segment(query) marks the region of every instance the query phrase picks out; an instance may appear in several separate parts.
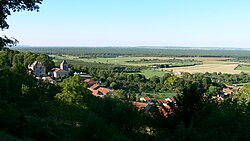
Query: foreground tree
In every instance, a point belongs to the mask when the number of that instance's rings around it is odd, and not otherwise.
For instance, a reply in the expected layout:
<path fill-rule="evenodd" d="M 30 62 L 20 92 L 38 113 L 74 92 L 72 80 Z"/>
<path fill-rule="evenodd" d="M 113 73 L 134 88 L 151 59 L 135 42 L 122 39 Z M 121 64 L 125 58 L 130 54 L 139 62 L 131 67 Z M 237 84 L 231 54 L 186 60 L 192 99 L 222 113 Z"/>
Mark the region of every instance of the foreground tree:
<path fill-rule="evenodd" d="M 23 10 L 32 11 L 38 11 L 39 7 L 39 4 L 41 4 L 43 0 L 14 0 L 16 1 L 10 0 L 1 0 L 0 3 L 0 27 L 2 30 L 10 28 L 9 27 L 9 25 L 6 20 L 7 20 L 7 17 L 11 15 L 11 11 L 15 12 L 19 12 Z M 15 45 L 19 42 L 14 38 L 9 38 L 6 36 L 0 35 L 3 37 L 0 37 L 0 50 L 7 46 Z"/>
<path fill-rule="evenodd" d="M 201 109 L 203 109 L 203 100 L 204 92 L 202 84 L 194 81 L 192 82 L 185 82 L 185 84 L 183 90 L 180 94 L 177 95 L 176 100 L 178 107 L 177 111 L 176 112 L 178 118 L 180 118 L 183 123 L 184 123 L 185 127 L 189 127 L 191 123 L 193 117 L 195 113 L 199 111 Z"/>
<path fill-rule="evenodd" d="M 87 88 L 87 83 L 83 82 L 82 84 L 79 76 L 74 76 L 69 78 L 68 78 L 63 81 L 63 82 L 59 84 L 61 86 L 62 92 L 57 94 L 56 97 L 59 101 L 70 104 L 79 104 L 83 102 L 84 96 L 86 99 L 86 96 L 90 95 L 90 91 Z"/>

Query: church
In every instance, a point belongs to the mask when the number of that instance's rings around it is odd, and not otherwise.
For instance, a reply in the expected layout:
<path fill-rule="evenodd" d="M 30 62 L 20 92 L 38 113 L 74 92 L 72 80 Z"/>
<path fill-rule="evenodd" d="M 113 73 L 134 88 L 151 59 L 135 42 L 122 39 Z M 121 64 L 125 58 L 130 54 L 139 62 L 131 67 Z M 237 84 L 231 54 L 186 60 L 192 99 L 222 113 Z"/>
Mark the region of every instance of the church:
<path fill-rule="evenodd" d="M 67 64 L 66 60 L 63 60 L 60 65 L 60 68 L 53 68 L 49 73 L 50 76 L 55 78 L 64 77 L 68 77 L 69 75 L 68 66 L 68 62 Z"/>

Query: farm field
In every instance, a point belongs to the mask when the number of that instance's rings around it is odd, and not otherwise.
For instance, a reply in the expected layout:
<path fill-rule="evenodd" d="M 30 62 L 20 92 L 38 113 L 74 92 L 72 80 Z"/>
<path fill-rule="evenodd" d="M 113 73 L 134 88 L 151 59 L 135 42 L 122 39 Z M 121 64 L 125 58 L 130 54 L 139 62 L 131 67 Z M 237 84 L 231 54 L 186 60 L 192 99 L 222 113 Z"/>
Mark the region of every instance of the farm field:
<path fill-rule="evenodd" d="M 169 57 L 124 57 L 108 58 L 80 58 L 76 56 L 65 55 L 61 56 L 55 55 L 50 55 L 50 56 L 55 58 L 55 60 L 60 59 L 60 60 L 62 59 L 71 60 L 87 62 L 98 63 L 121 65 L 134 66 L 146 66 L 154 64 L 155 63 L 144 63 L 146 62 L 140 63 L 136 63 L 126 62 L 129 61 L 140 61 L 140 59 L 173 59 Z"/>
<path fill-rule="evenodd" d="M 238 74 L 243 71 L 244 72 L 250 72 L 250 71 L 244 70 L 235 70 L 239 63 L 235 62 L 231 62 L 215 61 L 203 61 L 205 62 L 201 65 L 192 66 L 188 67 L 184 67 L 168 68 L 166 68 L 162 69 L 166 71 L 181 72 L 198 73 L 203 73 L 207 72 L 211 73 L 216 72 L 226 73 L 233 74 Z"/>
<path fill-rule="evenodd" d="M 55 60 L 62 60 L 62 59 L 79 61 L 97 63 L 102 63 L 120 65 L 137 66 L 147 66 L 155 64 L 154 62 L 136 62 L 138 63 L 128 62 L 129 61 L 139 61 L 142 59 L 151 59 L 168 60 L 174 59 L 187 60 L 204 61 L 225 61 L 231 58 L 210 57 L 125 57 L 107 58 L 80 58 L 76 56 L 66 55 L 61 56 L 55 55 L 50 55 L 50 56 L 55 58 Z M 162 64 L 167 63 L 169 62 L 161 62 L 156 64 Z"/>
<path fill-rule="evenodd" d="M 214 64 L 207 64 L 194 66 L 186 67 L 170 68 L 164 68 L 165 71 L 169 71 L 172 70 L 174 72 L 181 72 L 198 73 L 203 73 L 207 72 L 211 73 L 216 72 L 226 73 L 233 74 L 238 74 L 243 71 L 238 70 L 234 70 L 235 66 L 236 68 L 238 64 L 237 63 L 233 64 L 232 63 L 224 64 L 216 63 L 212 63 Z"/>
<path fill-rule="evenodd" d="M 76 56 L 66 55 L 60 56 L 56 55 L 52 55 L 50 56 L 55 58 L 55 61 L 58 60 L 64 59 L 72 61 L 83 62 L 99 63 L 106 64 L 122 65 L 129 66 L 139 66 L 137 67 L 148 66 L 156 63 L 149 62 L 145 62 L 133 63 L 127 61 L 139 61 L 142 59 L 156 59 L 163 60 L 174 59 L 172 58 L 185 60 L 189 59 L 190 60 L 202 61 L 202 64 L 200 65 L 181 67 L 177 67 L 154 69 L 150 69 L 144 70 L 143 69 L 142 74 L 146 75 L 146 77 L 150 77 L 155 75 L 159 76 L 163 76 L 165 73 L 170 71 L 177 72 L 201 73 L 210 72 L 210 73 L 217 72 L 235 74 L 237 74 L 243 71 L 249 73 L 250 71 L 250 70 L 245 68 L 243 69 L 234 69 L 240 64 L 242 63 L 238 62 L 234 62 L 229 60 L 233 58 L 210 57 L 126 57 L 106 58 L 80 58 Z"/>

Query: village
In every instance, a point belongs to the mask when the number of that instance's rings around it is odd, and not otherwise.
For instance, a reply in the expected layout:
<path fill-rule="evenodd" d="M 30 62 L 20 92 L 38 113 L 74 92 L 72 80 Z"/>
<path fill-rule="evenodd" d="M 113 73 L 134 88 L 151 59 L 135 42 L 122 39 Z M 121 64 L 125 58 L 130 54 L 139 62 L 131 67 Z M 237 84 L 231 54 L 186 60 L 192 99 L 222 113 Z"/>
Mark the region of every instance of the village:
<path fill-rule="evenodd" d="M 47 81 L 52 84 L 60 83 L 63 79 L 68 78 L 70 75 L 69 69 L 69 65 L 66 60 L 63 60 L 60 64 L 60 68 L 52 68 L 47 74 L 46 67 L 40 62 L 36 61 L 32 64 L 28 65 L 28 73 L 34 76 L 37 80 Z M 152 107 L 156 107 L 161 114 L 166 117 L 168 117 L 172 112 L 173 106 L 176 106 L 176 102 L 174 97 L 167 97 L 163 99 L 151 99 L 148 95 L 144 95 L 141 97 L 136 101 L 131 101 L 132 104 L 139 110 L 144 110 L 145 112 L 149 112 Z M 81 79 L 83 81 L 87 83 L 88 84 L 88 88 L 91 92 L 93 96 L 97 97 L 102 98 L 109 96 L 111 96 L 115 93 L 114 89 L 109 87 L 103 86 L 101 81 L 96 81 L 92 80 L 90 75 L 83 72 L 75 72 L 75 73 L 71 75 L 78 75 Z M 213 96 L 213 99 L 221 100 L 234 94 L 239 94 L 239 92 L 242 86 L 240 85 L 231 86 L 227 85 L 227 86 L 223 88 L 222 93 L 218 94 L 217 96 Z M 174 75 L 181 77 L 184 72 L 175 72 Z"/>

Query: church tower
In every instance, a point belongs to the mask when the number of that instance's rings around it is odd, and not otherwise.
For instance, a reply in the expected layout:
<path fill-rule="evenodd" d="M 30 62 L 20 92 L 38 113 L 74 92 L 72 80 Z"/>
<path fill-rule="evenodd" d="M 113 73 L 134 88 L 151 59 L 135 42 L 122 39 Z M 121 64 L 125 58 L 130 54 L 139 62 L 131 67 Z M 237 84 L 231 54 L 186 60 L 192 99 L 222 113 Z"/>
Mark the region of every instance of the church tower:
<path fill-rule="evenodd" d="M 68 64 L 64 59 L 60 65 L 60 69 L 67 71 L 68 71 Z"/>

